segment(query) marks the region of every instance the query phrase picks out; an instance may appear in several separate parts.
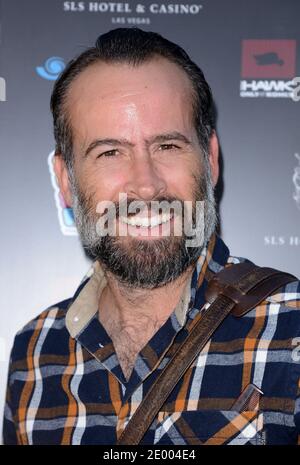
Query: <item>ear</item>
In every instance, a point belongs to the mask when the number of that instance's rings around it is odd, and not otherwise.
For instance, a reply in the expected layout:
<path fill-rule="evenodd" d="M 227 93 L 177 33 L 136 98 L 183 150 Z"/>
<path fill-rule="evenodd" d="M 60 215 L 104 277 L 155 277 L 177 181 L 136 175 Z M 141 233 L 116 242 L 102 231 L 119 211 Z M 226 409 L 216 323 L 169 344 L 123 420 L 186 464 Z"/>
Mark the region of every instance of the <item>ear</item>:
<path fill-rule="evenodd" d="M 67 206 L 70 207 L 72 206 L 72 198 L 70 184 L 67 167 L 65 162 L 61 154 L 55 154 L 53 164 L 54 171 L 57 178 L 57 181 L 62 195 L 65 201 Z"/>
<path fill-rule="evenodd" d="M 209 163 L 210 163 L 213 185 L 216 186 L 219 176 L 219 145 L 217 136 L 215 131 L 214 130 L 210 138 L 209 159 Z"/>

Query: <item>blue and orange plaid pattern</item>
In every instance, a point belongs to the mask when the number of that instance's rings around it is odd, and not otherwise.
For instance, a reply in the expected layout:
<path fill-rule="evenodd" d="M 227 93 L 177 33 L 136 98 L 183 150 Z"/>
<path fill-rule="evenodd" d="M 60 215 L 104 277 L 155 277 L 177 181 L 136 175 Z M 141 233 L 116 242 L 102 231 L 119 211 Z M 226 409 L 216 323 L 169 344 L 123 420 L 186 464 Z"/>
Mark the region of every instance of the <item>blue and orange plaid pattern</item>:
<path fill-rule="evenodd" d="M 245 260 L 229 256 L 229 250 L 218 236 L 213 236 L 197 262 L 189 287 L 188 300 L 184 303 L 183 312 L 174 312 L 138 355 L 131 377 L 126 381 L 110 338 L 97 318 L 99 290 L 103 289 L 103 277 L 99 264 L 95 263 L 73 297 L 46 310 L 22 329 L 16 336 L 11 355 L 3 430 L 4 444 L 114 444 L 157 376 L 167 363 L 178 346 L 201 316 L 201 310 L 208 307 L 204 297 L 209 272 L 215 273 L 224 267 Z M 230 315 L 218 329 L 174 390 L 143 439 L 143 444 L 154 445 L 170 444 L 183 445 L 214 444 L 300 444 L 300 283 L 296 281 L 279 290 L 242 318 L 236 318 Z M 254 410 L 234 411 L 231 406 L 251 382 L 263 392 Z"/>

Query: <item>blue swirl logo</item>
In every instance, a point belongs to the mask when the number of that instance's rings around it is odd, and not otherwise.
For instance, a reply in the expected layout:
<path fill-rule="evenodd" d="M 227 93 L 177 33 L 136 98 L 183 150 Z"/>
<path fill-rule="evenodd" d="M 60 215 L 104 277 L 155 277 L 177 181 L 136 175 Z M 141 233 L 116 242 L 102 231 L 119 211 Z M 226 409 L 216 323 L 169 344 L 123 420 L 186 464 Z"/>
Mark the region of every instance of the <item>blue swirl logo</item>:
<path fill-rule="evenodd" d="M 39 76 L 45 79 L 50 80 L 56 80 L 61 72 L 64 70 L 65 66 L 64 60 L 62 58 L 58 57 L 52 57 L 48 59 L 47 59 L 44 65 L 45 66 L 40 66 L 36 67 L 36 71 Z"/>

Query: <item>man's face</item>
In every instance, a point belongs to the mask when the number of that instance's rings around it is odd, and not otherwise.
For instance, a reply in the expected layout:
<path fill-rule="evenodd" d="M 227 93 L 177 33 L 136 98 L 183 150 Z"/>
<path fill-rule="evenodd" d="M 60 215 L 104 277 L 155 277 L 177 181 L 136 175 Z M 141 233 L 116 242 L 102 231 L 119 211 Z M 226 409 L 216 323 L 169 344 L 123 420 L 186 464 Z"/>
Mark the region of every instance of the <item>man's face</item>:
<path fill-rule="evenodd" d="M 143 201 L 148 207 L 153 200 L 181 201 L 192 201 L 208 199 L 205 206 L 206 222 L 205 240 L 209 239 L 215 224 L 215 215 L 212 188 L 208 164 L 204 159 L 193 123 L 191 85 L 185 73 L 176 65 L 164 59 L 157 58 L 136 67 L 126 64 L 95 64 L 83 71 L 72 84 L 67 99 L 67 109 L 72 127 L 74 162 L 72 182 L 68 182 L 67 170 L 61 158 L 56 160 L 56 170 L 65 199 L 73 206 L 77 227 L 83 243 L 89 253 L 100 260 L 105 267 L 125 284 L 141 287 L 155 287 L 166 283 L 183 273 L 191 263 L 195 262 L 201 251 L 202 246 L 187 248 L 184 234 L 178 237 L 172 234 L 177 218 L 164 216 L 165 224 L 157 224 L 157 219 L 147 209 L 125 218 L 127 236 L 119 236 L 124 227 L 124 218 L 117 214 L 115 237 L 99 237 L 95 228 L 99 215 L 96 210 L 98 202 L 109 201 L 114 202 L 118 209 L 119 193 L 127 194 L 129 206 L 131 201 Z M 166 225 L 171 232 L 168 236 L 163 235 Z"/>

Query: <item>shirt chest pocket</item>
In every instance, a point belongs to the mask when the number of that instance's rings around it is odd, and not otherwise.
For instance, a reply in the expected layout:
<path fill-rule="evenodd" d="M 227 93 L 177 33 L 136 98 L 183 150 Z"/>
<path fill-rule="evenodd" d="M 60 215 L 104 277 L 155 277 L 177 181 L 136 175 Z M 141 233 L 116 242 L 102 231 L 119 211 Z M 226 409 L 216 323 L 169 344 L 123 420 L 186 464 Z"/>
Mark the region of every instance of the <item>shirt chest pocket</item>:
<path fill-rule="evenodd" d="M 160 412 L 158 416 L 158 421 L 155 433 L 154 444 L 198 445 L 224 445 L 263 444 L 263 416 L 262 412 L 256 411 L 246 411 L 241 413 L 233 410 L 198 410 L 196 411 L 166 412 Z"/>

